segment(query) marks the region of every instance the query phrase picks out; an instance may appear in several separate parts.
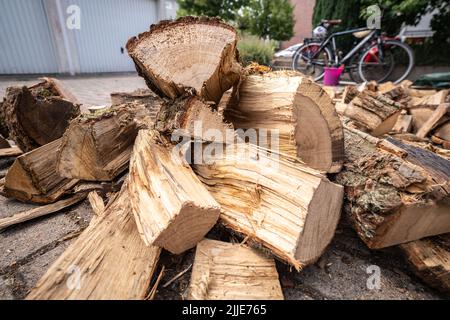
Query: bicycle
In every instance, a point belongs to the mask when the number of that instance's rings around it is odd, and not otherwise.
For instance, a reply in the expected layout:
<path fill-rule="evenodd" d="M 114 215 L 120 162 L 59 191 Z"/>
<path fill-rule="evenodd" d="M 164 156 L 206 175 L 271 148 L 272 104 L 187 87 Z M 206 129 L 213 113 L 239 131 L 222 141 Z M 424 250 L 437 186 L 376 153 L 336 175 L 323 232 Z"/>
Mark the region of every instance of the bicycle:
<path fill-rule="evenodd" d="M 303 45 L 297 49 L 293 57 L 292 68 L 305 74 L 313 76 L 315 81 L 320 81 L 324 76 L 325 67 L 340 67 L 344 66 L 344 71 L 348 73 L 351 79 L 355 82 L 375 81 L 379 83 L 387 81 L 391 81 L 397 84 L 404 80 L 411 72 L 414 66 L 414 54 L 412 48 L 395 38 L 390 38 L 383 35 L 380 29 L 360 28 L 328 34 L 332 27 L 340 24 L 342 20 L 322 20 L 321 24 L 314 31 L 314 38 L 306 39 Z M 357 38 L 362 40 L 342 58 L 340 53 L 336 45 L 336 37 L 352 34 Z"/>

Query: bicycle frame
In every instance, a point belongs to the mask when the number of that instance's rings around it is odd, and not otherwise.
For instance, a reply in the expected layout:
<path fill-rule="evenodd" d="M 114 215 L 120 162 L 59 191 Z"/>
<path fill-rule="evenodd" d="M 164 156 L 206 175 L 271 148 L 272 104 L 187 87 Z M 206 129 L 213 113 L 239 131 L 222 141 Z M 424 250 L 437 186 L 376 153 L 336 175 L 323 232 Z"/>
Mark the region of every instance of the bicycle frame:
<path fill-rule="evenodd" d="M 344 64 L 357 52 L 376 35 L 379 35 L 381 31 L 377 29 L 361 28 L 356 29 L 348 30 L 339 32 L 333 33 L 329 36 L 321 44 L 320 48 L 314 54 L 310 59 L 313 61 L 321 51 L 331 43 L 331 47 L 334 58 L 334 64 L 337 66 Z M 357 46 L 356 46 L 349 52 L 345 56 L 341 61 L 337 54 L 336 40 L 334 40 L 338 37 L 362 31 L 367 31 L 372 30 L 366 37 L 359 42 Z M 313 64 L 321 65 L 325 65 L 325 63 L 315 62 Z M 382 55 L 381 49 L 379 54 Z M 380 38 L 378 38 L 379 44 L 380 42 Z"/>

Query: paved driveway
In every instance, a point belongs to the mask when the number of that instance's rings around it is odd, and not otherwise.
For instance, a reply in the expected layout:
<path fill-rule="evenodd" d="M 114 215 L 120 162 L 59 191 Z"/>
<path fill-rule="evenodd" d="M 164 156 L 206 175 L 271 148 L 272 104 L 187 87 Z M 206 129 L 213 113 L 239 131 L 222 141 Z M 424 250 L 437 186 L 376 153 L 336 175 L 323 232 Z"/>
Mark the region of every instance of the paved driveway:
<path fill-rule="evenodd" d="M 81 103 L 88 105 L 110 105 L 110 93 L 120 91 L 132 91 L 139 88 L 145 88 L 146 86 L 145 81 L 135 73 L 128 73 L 126 74 L 112 74 L 85 76 L 68 77 L 54 76 L 58 79 L 60 79 L 63 84 L 74 93 Z M 3 99 L 7 86 L 18 85 L 29 85 L 39 82 L 39 76 L 19 76 L 15 77 L 9 76 L 0 76 L 0 100 Z"/>

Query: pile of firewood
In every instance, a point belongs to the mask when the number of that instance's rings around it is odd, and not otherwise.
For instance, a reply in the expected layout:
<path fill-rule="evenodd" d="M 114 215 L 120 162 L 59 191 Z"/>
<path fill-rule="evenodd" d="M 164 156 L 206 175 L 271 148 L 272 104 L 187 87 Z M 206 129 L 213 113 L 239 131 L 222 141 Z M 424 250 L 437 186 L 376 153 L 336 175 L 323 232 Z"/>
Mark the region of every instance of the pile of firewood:
<path fill-rule="evenodd" d="M 127 93 L 113 93 L 111 107 L 81 114 L 76 100 L 54 79 L 46 79 L 36 86 L 8 89 L 0 110 L 0 132 L 18 145 L 13 148 L 1 139 L 0 157 L 16 156 L 19 148 L 25 153 L 16 159 L 0 183 L 2 194 L 10 198 L 45 205 L 0 221 L 0 229 L 58 211 L 88 198 L 95 214 L 89 226 L 49 269 L 30 293 L 27 299 L 152 299 L 156 290 L 149 290 L 162 248 L 177 256 L 197 246 L 188 295 L 189 299 L 283 299 L 274 257 L 298 270 L 317 261 L 333 238 L 343 205 L 357 232 L 371 249 L 401 244 L 412 262 L 430 283 L 444 290 L 449 290 L 448 243 L 420 239 L 450 232 L 449 157 L 444 150 L 423 140 L 432 133 L 433 141 L 445 145 L 445 117 L 441 101 L 436 107 L 427 101 L 431 116 L 415 116 L 410 103 L 423 107 L 427 97 L 411 98 L 407 87 L 347 88 L 338 106 L 322 87 L 298 73 L 243 69 L 238 61 L 237 32 L 218 19 L 186 17 L 172 22 L 163 22 L 127 42 L 127 50 L 150 89 Z M 240 244 L 204 239 L 208 232 L 218 223 L 243 240 Z M 74 265 L 81 275 L 81 286 L 66 285 Z M 412 128 L 417 128 L 422 138 L 404 138 Z M 395 125 L 401 136 L 381 136 L 392 131 Z M 411 116 L 412 126 L 400 123 L 405 116 Z M 440 246 L 439 254 L 429 246 Z"/>

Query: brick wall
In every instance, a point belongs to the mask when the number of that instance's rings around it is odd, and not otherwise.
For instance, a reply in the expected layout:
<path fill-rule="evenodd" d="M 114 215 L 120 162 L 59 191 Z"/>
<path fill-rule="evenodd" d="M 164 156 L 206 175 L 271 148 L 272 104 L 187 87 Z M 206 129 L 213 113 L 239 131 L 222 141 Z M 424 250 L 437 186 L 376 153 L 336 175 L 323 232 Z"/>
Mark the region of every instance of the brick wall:
<path fill-rule="evenodd" d="M 300 42 L 307 37 L 311 37 L 312 29 L 312 20 L 313 12 L 316 0 L 291 0 L 291 2 L 295 7 L 294 12 L 296 23 L 294 29 L 294 37 L 290 40 L 282 43 L 282 47 L 286 48 L 292 45 Z"/>

